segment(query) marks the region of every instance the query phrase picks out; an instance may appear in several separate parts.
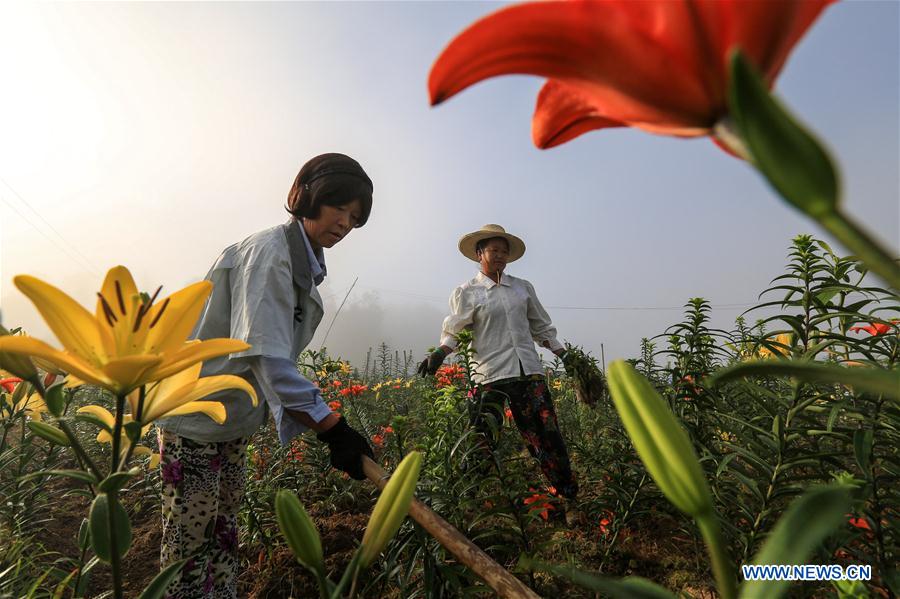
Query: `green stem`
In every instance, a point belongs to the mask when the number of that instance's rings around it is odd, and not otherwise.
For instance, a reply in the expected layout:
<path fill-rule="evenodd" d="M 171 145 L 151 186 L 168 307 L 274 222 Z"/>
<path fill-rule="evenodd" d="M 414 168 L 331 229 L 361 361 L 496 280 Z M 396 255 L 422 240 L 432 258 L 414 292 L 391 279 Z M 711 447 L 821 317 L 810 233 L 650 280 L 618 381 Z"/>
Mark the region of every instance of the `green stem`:
<path fill-rule="evenodd" d="M 99 481 L 104 478 L 96 464 L 91 459 L 82 447 L 76 435 L 64 420 L 59 419 L 56 422 L 69 439 L 72 448 L 76 455 L 82 463 L 86 465 L 89 470 Z"/>
<path fill-rule="evenodd" d="M 735 579 L 731 561 L 728 556 L 722 539 L 719 525 L 715 513 L 710 513 L 706 515 L 697 517 L 696 521 L 703 537 L 711 560 L 714 575 L 721 599 L 734 599 L 736 595 Z"/>
<path fill-rule="evenodd" d="M 850 217 L 838 209 L 831 213 L 814 217 L 823 227 L 856 255 L 865 266 L 885 280 L 895 291 L 900 290 L 900 265 L 895 258 Z"/>
<path fill-rule="evenodd" d="M 361 551 L 358 549 L 355 553 L 350 563 L 344 573 L 336 588 L 332 592 L 331 599 L 339 599 L 344 588 L 352 579 L 356 577 L 357 571 L 359 567 L 361 556 Z"/>
<path fill-rule="evenodd" d="M 123 599 L 122 584 L 121 558 L 119 554 L 118 547 L 117 530 L 114 515 L 115 513 L 114 506 L 117 500 L 116 493 L 110 493 L 108 507 L 108 522 L 110 541 L 110 565 L 113 581 L 114 599 Z"/>
<path fill-rule="evenodd" d="M 122 395 L 117 395 L 116 402 L 116 406 L 115 423 L 112 436 L 112 453 L 110 474 L 114 474 L 118 471 L 120 460 L 121 439 L 123 426 L 124 407 L 126 396 Z"/>

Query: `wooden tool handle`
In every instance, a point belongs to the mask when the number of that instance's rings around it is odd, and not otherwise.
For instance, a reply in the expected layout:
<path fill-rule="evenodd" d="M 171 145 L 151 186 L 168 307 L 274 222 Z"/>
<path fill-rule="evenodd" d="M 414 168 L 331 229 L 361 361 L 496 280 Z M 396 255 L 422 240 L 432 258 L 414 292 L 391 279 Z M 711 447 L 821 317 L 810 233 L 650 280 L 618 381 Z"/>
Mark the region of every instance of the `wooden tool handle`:
<path fill-rule="evenodd" d="M 413 498 L 408 514 L 462 563 L 481 578 L 501 597 L 507 599 L 540 599 L 538 595 L 491 558 L 454 527 L 421 502 Z M 390 475 L 375 462 L 363 455 L 363 470 L 368 479 L 383 489 Z"/>

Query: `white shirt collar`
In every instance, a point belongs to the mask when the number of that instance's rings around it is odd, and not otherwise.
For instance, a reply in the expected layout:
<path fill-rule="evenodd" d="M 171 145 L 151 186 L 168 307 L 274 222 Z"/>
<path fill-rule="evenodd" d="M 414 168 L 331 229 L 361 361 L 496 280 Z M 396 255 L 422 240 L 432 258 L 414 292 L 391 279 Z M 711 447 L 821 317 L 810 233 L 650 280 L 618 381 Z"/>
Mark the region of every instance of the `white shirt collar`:
<path fill-rule="evenodd" d="M 497 285 L 497 282 L 484 274 L 481 270 L 476 275 L 475 279 L 478 283 L 485 287 L 489 289 Z M 510 285 L 509 277 L 505 272 L 501 274 L 500 281 L 500 285 L 509 287 Z"/>
<path fill-rule="evenodd" d="M 301 221 L 298 219 L 296 223 L 300 230 L 305 245 L 310 266 L 310 273 L 313 280 L 317 286 L 322 282 L 327 274 L 323 250 L 319 247 L 318 251 L 314 251 L 309 240 Z"/>

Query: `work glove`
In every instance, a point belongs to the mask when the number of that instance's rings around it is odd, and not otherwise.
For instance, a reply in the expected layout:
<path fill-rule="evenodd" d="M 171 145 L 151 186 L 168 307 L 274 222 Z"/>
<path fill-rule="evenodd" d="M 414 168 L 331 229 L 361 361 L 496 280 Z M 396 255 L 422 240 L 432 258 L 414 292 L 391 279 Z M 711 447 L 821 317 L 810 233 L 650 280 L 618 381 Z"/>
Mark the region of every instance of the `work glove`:
<path fill-rule="evenodd" d="M 446 355 L 441 348 L 437 348 L 424 360 L 420 364 L 417 369 L 417 373 L 424 377 L 428 375 L 435 375 L 442 364 Z"/>
<path fill-rule="evenodd" d="M 365 477 L 362 466 L 362 456 L 365 455 L 374 459 L 373 451 L 364 437 L 349 425 L 342 417 L 333 427 L 326 431 L 316 435 L 318 439 L 328 444 L 330 451 L 330 462 L 333 467 L 348 473 L 352 478 L 362 481 Z"/>

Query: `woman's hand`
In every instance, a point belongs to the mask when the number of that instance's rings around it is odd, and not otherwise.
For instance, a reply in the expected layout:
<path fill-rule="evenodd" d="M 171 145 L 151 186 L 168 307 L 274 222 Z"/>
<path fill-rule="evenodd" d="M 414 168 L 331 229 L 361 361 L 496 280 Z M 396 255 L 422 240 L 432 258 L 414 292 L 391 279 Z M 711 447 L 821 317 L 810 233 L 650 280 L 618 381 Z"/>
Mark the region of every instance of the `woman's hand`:
<path fill-rule="evenodd" d="M 358 432 L 347 424 L 344 419 L 340 418 L 337 423 L 326 431 L 317 434 L 318 439 L 328 444 L 330 452 L 330 462 L 333 467 L 348 473 L 353 478 L 357 480 L 363 480 L 365 476 L 362 465 L 362 456 L 365 455 L 374 459 L 374 453 L 365 438 Z"/>
<path fill-rule="evenodd" d="M 424 377 L 428 375 L 434 375 L 442 364 L 448 352 L 445 352 L 443 345 L 433 351 L 426 359 L 421 362 L 417 370 L 417 373 Z"/>

